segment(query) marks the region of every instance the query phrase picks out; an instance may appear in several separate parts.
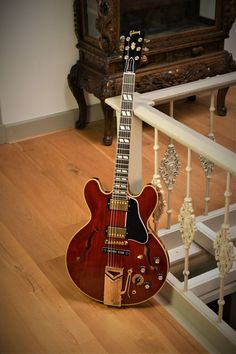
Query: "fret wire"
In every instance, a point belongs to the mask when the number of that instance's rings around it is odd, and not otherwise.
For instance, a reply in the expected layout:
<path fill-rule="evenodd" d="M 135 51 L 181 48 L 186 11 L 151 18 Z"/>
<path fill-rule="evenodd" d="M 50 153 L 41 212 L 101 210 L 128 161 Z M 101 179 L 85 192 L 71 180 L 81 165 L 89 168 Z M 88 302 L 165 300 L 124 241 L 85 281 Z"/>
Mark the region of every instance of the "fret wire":
<path fill-rule="evenodd" d="M 123 73 L 123 84 L 121 96 L 121 105 L 120 122 L 117 143 L 117 154 L 115 166 L 114 180 L 114 184 L 112 196 L 117 199 L 127 199 L 128 197 L 127 191 L 128 187 L 128 174 L 129 162 L 130 148 L 131 124 L 131 120 L 133 116 L 133 97 L 135 81 L 135 73 Z"/>

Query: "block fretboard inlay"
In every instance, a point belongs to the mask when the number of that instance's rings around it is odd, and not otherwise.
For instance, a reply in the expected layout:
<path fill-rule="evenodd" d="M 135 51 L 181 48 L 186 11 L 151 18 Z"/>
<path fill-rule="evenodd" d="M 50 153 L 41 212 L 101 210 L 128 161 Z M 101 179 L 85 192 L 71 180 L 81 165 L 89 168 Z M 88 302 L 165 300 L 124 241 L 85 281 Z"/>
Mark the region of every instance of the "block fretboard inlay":
<path fill-rule="evenodd" d="M 131 124 L 133 113 L 133 99 L 135 80 L 135 74 L 132 72 L 125 72 L 123 75 L 123 84 L 121 98 L 121 108 L 119 129 L 117 143 L 117 147 L 115 169 L 114 181 L 113 188 L 113 192 L 112 196 L 116 199 L 126 199 L 128 196 L 127 192 L 128 182 L 129 159 L 130 151 L 130 146 Z"/>

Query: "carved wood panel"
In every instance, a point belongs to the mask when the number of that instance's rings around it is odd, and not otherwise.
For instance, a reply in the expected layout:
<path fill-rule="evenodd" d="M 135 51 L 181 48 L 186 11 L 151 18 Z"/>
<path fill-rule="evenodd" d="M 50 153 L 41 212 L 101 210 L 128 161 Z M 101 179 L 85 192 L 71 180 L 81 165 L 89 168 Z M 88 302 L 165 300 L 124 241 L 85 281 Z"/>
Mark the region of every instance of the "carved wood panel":
<path fill-rule="evenodd" d="M 224 40 L 228 35 L 236 16 L 236 0 L 216 0 L 216 14 L 215 25 L 208 28 L 185 32 L 178 35 L 171 35 L 163 37 L 152 38 L 149 47 L 148 62 L 139 69 L 136 76 L 136 91 L 144 92 L 180 84 L 219 74 L 236 70 L 236 65 L 229 53 L 224 50 Z M 96 0 L 97 17 L 95 24 L 98 35 L 95 39 L 88 34 L 88 27 L 87 0 L 74 0 L 74 11 L 75 31 L 78 42 L 77 46 L 79 50 L 79 60 L 72 68 L 68 78 L 70 87 L 79 104 L 86 101 L 80 97 L 84 89 L 93 94 L 103 101 L 105 98 L 120 94 L 123 65 L 120 55 L 119 48 L 120 26 L 120 0 Z M 110 131 L 109 122 L 112 118 L 104 109 L 106 129 Z M 84 127 L 87 119 L 80 115 L 79 119 L 85 119 L 78 127 Z M 112 137 L 108 137 L 106 142 L 110 145 Z M 144 6 L 142 1 L 135 4 Z M 82 111 L 86 112 L 86 107 L 82 107 Z M 169 7 L 172 1 L 168 0 Z M 130 0 L 127 0 L 128 5 Z"/>

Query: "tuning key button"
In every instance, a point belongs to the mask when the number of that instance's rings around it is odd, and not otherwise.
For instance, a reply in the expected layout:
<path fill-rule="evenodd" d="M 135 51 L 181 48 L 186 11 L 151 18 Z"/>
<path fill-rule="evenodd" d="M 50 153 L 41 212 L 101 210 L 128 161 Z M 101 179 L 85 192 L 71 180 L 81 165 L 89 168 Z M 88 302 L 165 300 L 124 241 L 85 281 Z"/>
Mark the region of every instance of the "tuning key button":
<path fill-rule="evenodd" d="M 154 257 L 154 262 L 155 264 L 159 264 L 160 262 L 160 257 Z"/>
<path fill-rule="evenodd" d="M 149 290 L 151 286 L 151 282 L 149 281 L 145 281 L 144 286 L 145 289 L 148 290 Z"/>
<path fill-rule="evenodd" d="M 146 55 L 142 55 L 142 57 L 141 58 L 143 63 L 146 63 L 147 61 L 147 56 Z"/>
<path fill-rule="evenodd" d="M 163 279 L 163 274 L 162 273 L 158 273 L 157 276 L 158 280 L 162 281 Z"/>

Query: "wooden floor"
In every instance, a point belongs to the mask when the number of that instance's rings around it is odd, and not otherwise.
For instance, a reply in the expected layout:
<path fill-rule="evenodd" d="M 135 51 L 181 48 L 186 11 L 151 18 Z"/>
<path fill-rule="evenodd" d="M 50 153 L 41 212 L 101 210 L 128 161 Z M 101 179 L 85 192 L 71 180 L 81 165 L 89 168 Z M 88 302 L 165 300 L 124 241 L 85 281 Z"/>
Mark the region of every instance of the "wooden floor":
<path fill-rule="evenodd" d="M 1 338 L 1 353 L 161 353 L 206 353 L 203 347 L 192 337 L 169 315 L 165 309 L 153 300 L 136 307 L 116 309 L 92 301 L 80 293 L 69 278 L 65 266 L 65 253 L 69 242 L 74 233 L 88 220 L 89 214 L 83 199 L 83 190 L 85 182 L 92 176 L 98 176 L 106 189 L 111 189 L 115 148 L 115 141 L 112 147 L 101 146 L 103 122 L 90 124 L 84 131 L 68 130 L 37 138 L 0 146 L 0 263 L 1 285 L 0 299 L 1 307 L 0 334 Z M 177 104 L 176 117 L 206 134 L 207 115 L 206 109 L 208 100 L 207 96 L 202 96 L 196 103 Z M 227 118 L 217 117 L 216 139 L 231 149 L 235 149 L 235 103 L 236 89 L 231 89 L 227 99 L 229 111 Z M 152 130 L 146 127 L 144 137 L 144 183 L 149 182 L 152 174 Z M 213 183 L 214 197 L 211 203 L 211 208 L 223 206 L 224 179 L 221 171 L 216 170 L 216 177 Z M 184 189 L 185 173 L 183 168 L 177 185 L 176 206 L 180 204 L 181 194 Z M 195 161 L 197 171 L 192 183 L 197 183 L 193 191 L 198 201 L 203 189 L 196 180 L 201 173 Z M 202 211 L 196 202 L 197 212 Z M 166 223 L 164 215 L 162 223 Z"/>

